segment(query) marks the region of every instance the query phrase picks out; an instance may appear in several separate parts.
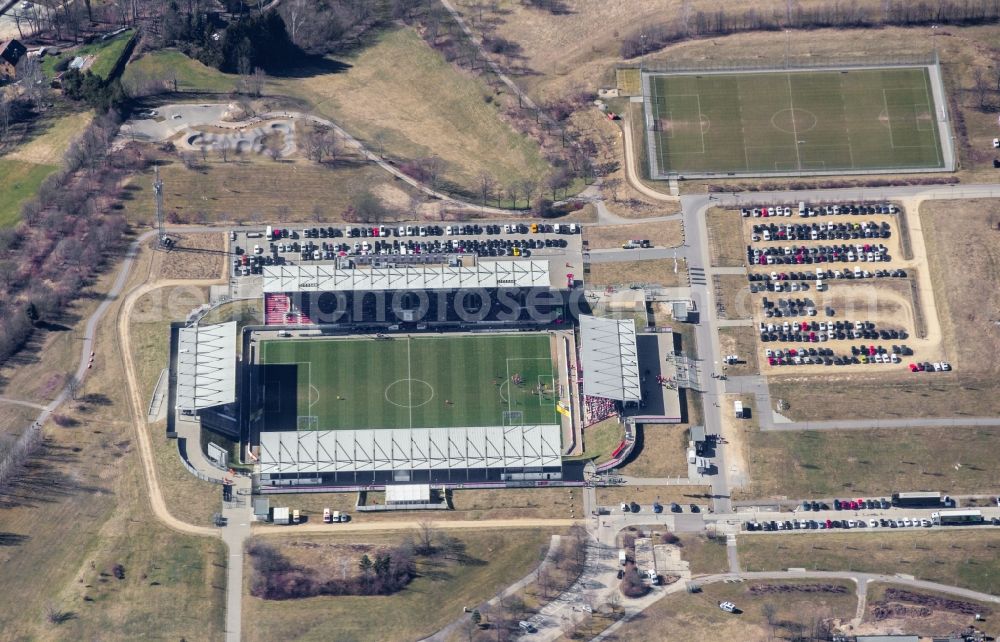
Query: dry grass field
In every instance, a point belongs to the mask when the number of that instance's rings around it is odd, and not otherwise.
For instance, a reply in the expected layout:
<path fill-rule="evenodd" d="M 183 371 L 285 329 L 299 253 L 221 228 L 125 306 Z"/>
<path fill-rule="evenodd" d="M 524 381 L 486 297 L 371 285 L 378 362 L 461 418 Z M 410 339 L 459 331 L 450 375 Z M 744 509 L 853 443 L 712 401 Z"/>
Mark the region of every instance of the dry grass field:
<path fill-rule="evenodd" d="M 915 489 L 931 488 L 954 494 L 1000 492 L 992 455 L 1000 437 L 1000 428 L 955 427 L 869 430 L 772 432 L 750 431 L 746 432 L 751 484 L 737 493 L 743 497 L 779 497 L 798 498 L 846 495 L 868 495 L 885 496 L 902 488 Z"/>
<path fill-rule="evenodd" d="M 605 639 L 620 642 L 707 642 L 721 640 L 754 640 L 785 639 L 800 632 L 812 633 L 821 622 L 830 620 L 845 621 L 855 616 L 857 605 L 854 584 L 849 582 L 822 582 L 806 580 L 790 580 L 782 582 L 751 581 L 738 584 L 717 583 L 705 585 L 700 593 L 692 594 L 681 592 L 657 601 Z M 743 612 L 737 616 L 722 611 L 717 605 L 722 601 L 733 601 Z M 775 626 L 769 626 L 766 611 L 772 609 Z"/>
<path fill-rule="evenodd" d="M 725 366 L 725 371 L 728 376 L 736 376 L 753 375 L 759 373 L 757 345 L 758 337 L 755 328 L 742 326 L 735 327 L 724 327 L 719 329 L 720 347 L 723 354 L 736 354 L 742 361 L 736 364 Z"/>
<path fill-rule="evenodd" d="M 62 411 L 68 418 L 71 428 L 48 426 L 46 446 L 24 477 L 0 495 L 0 529 L 6 545 L 0 548 L 0 583 L 17 589 L 17 598 L 0 603 L 0 628 L 7 639 L 102 639 L 112 630 L 117 638 L 134 639 L 149 635 L 150 630 L 167 639 L 213 639 L 223 636 L 225 549 L 218 540 L 190 538 L 161 527 L 149 512 L 131 428 L 126 420 L 120 356 L 114 330 L 115 308 L 111 309 L 97 330 L 95 366 L 80 391 L 81 401 L 73 402 Z M 149 267 L 147 256 L 140 256 L 135 274 L 147 274 Z M 61 625 L 48 622 L 46 611 L 63 614 Z M 113 577 L 112 566 L 122 564 L 124 580 Z"/>
<path fill-rule="evenodd" d="M 462 607 L 479 604 L 527 574 L 538 565 L 552 532 L 540 530 L 506 530 L 495 532 L 460 531 L 453 534 L 465 544 L 465 553 L 474 561 L 467 564 L 444 565 L 432 562 L 418 562 L 418 576 L 410 585 L 395 595 L 359 597 L 349 596 L 325 597 L 280 601 L 268 601 L 244 594 L 243 629 L 246 640 L 259 641 L 281 639 L 314 640 L 345 639 L 361 641 L 421 639 L 462 615 Z M 299 546 L 297 558 L 305 563 L 324 546 L 335 544 L 346 546 L 357 540 L 350 537 L 333 535 L 272 539 L 266 540 L 282 549 Z M 368 534 L 364 538 L 364 544 L 395 544 L 413 533 Z M 248 555 L 246 577 L 251 574 Z M 302 549 L 308 544 L 311 550 Z"/>
<path fill-rule="evenodd" d="M 616 468 L 616 473 L 636 477 L 687 477 L 688 467 L 686 456 L 690 424 L 644 424 L 637 427 L 636 445 L 630 458 L 625 464 Z"/>
<path fill-rule="evenodd" d="M 161 259 L 158 271 L 159 277 L 163 279 L 181 279 L 185 280 L 202 279 L 221 279 L 229 267 L 228 262 L 229 257 L 225 256 L 226 244 L 225 236 L 221 233 L 175 235 L 175 249 L 168 255 L 158 255 Z M 156 239 L 150 239 L 149 246 L 155 246 Z"/>
<path fill-rule="evenodd" d="M 996 605 L 956 597 L 952 595 L 897 585 L 876 584 L 869 585 L 864 622 L 854 630 L 858 634 L 879 634 L 895 631 L 920 631 L 923 635 L 938 636 L 948 636 L 972 626 L 994 638 L 1000 634 L 1000 624 L 995 616 Z M 983 621 L 973 621 L 973 617 L 955 607 L 971 608 L 985 617 Z"/>
<path fill-rule="evenodd" d="M 543 181 L 549 170 L 537 144 L 505 123 L 490 90 L 483 82 L 450 64 L 410 29 L 400 29 L 384 33 L 377 43 L 343 60 L 351 68 L 338 73 L 319 73 L 298 78 L 273 79 L 270 89 L 306 99 L 317 111 L 331 118 L 375 149 L 374 141 L 381 135 L 388 154 L 395 158 L 415 159 L 437 155 L 445 164 L 444 181 L 469 194 L 479 194 L 479 175 L 486 171 L 504 188 L 513 182 L 528 179 Z"/>
<path fill-rule="evenodd" d="M 728 320 L 749 319 L 754 316 L 755 308 L 754 296 L 750 292 L 746 276 L 725 274 L 713 276 L 713 287 L 715 294 L 715 299 L 719 318 Z"/>
<path fill-rule="evenodd" d="M 634 284 L 656 284 L 668 287 L 686 285 L 688 282 L 686 261 L 679 258 L 676 262 L 672 259 L 652 259 L 652 260 L 594 263 L 590 263 L 590 273 L 585 279 L 589 287 L 602 287 L 611 286 L 619 288 L 629 287 Z M 677 272 L 673 272 L 676 264 Z"/>
<path fill-rule="evenodd" d="M 678 534 L 681 558 L 689 564 L 691 573 L 695 576 L 708 574 L 727 573 L 729 568 L 725 537 L 710 538 L 703 534 L 683 533 Z"/>
<path fill-rule="evenodd" d="M 80 352 L 78 337 L 83 333 L 86 320 L 99 304 L 103 294 L 114 279 L 114 273 L 103 273 L 90 285 L 85 287 L 80 296 L 64 310 L 62 317 L 52 320 L 50 327 L 37 329 L 26 348 L 0 367 L 0 394 L 14 398 L 43 404 L 57 396 L 65 384 L 66 379 L 75 368 Z"/>
<path fill-rule="evenodd" d="M 624 243 L 630 240 L 649 240 L 654 247 L 678 247 L 683 241 L 683 225 L 680 220 L 663 222 L 614 225 L 588 226 L 584 227 L 583 240 L 587 242 L 590 249 L 604 249 L 621 248 Z"/>
<path fill-rule="evenodd" d="M 192 223 L 223 221 L 250 222 L 279 219 L 291 222 L 342 222 L 344 212 L 361 192 L 369 190 L 380 196 L 385 203 L 395 205 L 400 201 L 408 201 L 413 191 L 376 166 L 347 162 L 330 167 L 308 162 L 250 160 L 224 162 L 211 159 L 190 170 L 178 161 L 169 161 L 160 167 L 161 179 L 164 183 L 164 202 L 166 211 Z M 151 223 L 154 217 L 153 174 L 151 170 L 134 177 L 126 189 L 125 212 L 130 223 Z"/>
<path fill-rule="evenodd" d="M 574 87 L 614 86 L 615 77 L 613 65 L 620 60 L 620 39 L 635 30 L 640 25 L 666 22 L 678 14 L 684 3 L 680 0 L 650 0 L 640 3 L 609 3 L 598 0 L 568 0 L 563 3 L 567 8 L 567 12 L 554 15 L 546 11 L 532 8 L 516 0 L 502 0 L 495 5 L 501 10 L 494 14 L 483 12 L 484 21 L 495 27 L 495 34 L 520 44 L 522 51 L 516 65 L 527 70 L 517 80 L 536 97 L 551 99 Z M 480 4 L 472 0 L 459 0 L 455 4 L 475 29 L 479 29 Z M 695 0 L 688 4 L 692 12 L 703 11 L 714 13 L 719 7 L 708 0 Z M 772 8 L 784 9 L 784 5 L 774 0 L 766 0 L 753 5 L 757 11 L 765 12 Z M 727 9 L 741 12 L 750 5 L 742 1 L 726 5 Z"/>
<path fill-rule="evenodd" d="M 884 574 L 906 573 L 917 578 L 994 594 L 1000 590 L 1000 533 L 994 530 L 925 530 L 898 533 L 874 532 L 801 534 L 788 536 L 755 534 L 740 537 L 738 546 L 741 564 L 745 571 L 782 570 L 791 567 L 802 567 L 812 570 L 849 570 Z"/>
<path fill-rule="evenodd" d="M 738 210 L 711 208 L 706 214 L 706 221 L 712 265 L 722 267 L 739 267 L 746 265 L 746 249 L 743 234 L 743 224 Z"/>

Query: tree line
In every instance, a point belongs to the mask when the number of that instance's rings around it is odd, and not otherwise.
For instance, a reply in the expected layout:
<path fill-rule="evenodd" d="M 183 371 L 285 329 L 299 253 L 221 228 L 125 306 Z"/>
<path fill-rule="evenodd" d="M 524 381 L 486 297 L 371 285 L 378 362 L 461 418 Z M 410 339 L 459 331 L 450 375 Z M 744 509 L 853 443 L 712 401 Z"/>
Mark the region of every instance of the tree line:
<path fill-rule="evenodd" d="M 742 32 L 786 29 L 857 28 L 876 28 L 888 26 L 951 25 L 972 25 L 996 22 L 1000 17 L 1000 3 L 995 0 L 942 0 L 933 3 L 902 0 L 885 0 L 877 6 L 863 6 L 856 3 L 840 3 L 803 6 L 798 3 L 788 3 L 785 10 L 763 11 L 753 8 L 740 12 L 721 9 L 714 11 L 693 11 L 689 0 L 684 1 L 676 18 L 666 22 L 643 25 L 624 37 L 621 44 L 621 55 L 626 59 L 638 57 L 661 49 L 671 44 L 694 37 L 718 36 Z"/>
<path fill-rule="evenodd" d="M 37 327 L 63 319 L 67 309 L 104 266 L 106 259 L 118 245 L 127 228 L 125 218 L 114 209 L 113 203 L 119 193 L 118 183 L 131 169 L 143 167 L 143 162 L 138 157 L 107 153 L 110 142 L 117 133 L 120 117 L 114 112 L 96 118 L 67 152 L 64 166 L 43 180 L 36 196 L 22 206 L 22 220 L 17 226 L 0 230 L 0 362 L 4 362 L 24 347 Z"/>

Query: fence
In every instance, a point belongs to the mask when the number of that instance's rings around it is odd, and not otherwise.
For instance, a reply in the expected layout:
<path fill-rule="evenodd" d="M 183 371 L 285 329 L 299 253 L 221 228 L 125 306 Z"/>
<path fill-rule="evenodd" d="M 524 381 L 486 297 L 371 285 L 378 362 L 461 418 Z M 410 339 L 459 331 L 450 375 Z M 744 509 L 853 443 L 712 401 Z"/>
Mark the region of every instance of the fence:
<path fill-rule="evenodd" d="M 643 62 L 639 68 L 642 73 L 677 73 L 767 71 L 823 69 L 870 68 L 937 65 L 939 60 L 937 51 L 933 51 L 925 54 L 886 56 L 866 56 L 862 58 L 815 58 L 789 58 L 748 60 L 708 60 L 704 61 L 676 60 L 657 60 Z"/>

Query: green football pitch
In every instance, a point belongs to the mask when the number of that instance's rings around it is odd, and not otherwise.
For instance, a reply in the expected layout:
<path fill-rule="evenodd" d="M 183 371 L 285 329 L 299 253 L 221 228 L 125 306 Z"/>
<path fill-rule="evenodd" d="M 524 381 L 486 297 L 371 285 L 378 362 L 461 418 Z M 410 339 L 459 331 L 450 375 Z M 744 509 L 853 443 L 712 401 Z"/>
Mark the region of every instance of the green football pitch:
<path fill-rule="evenodd" d="M 556 407 L 555 373 L 548 334 L 521 334 L 515 335 L 396 338 L 387 340 L 347 339 L 264 340 L 260 345 L 261 391 L 264 402 L 264 424 L 268 430 L 310 430 L 484 426 L 559 423 Z"/>
<path fill-rule="evenodd" d="M 927 67 L 832 71 L 780 72 L 717 74 L 649 75 L 647 88 L 648 122 L 653 127 L 650 153 L 656 161 L 659 178 L 671 173 L 760 173 L 889 170 L 944 167 L 930 76 Z"/>

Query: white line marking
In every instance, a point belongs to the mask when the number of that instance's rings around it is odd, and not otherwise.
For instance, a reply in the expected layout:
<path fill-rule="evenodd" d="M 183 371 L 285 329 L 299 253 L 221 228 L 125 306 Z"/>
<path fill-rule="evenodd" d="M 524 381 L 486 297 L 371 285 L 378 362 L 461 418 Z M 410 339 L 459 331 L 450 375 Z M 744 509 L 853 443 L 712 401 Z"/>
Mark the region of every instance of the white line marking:
<path fill-rule="evenodd" d="M 410 351 L 411 345 L 411 340 L 408 336 L 407 341 L 407 348 L 408 370 L 407 374 L 408 390 L 408 403 L 409 423 L 409 427 L 411 430 L 413 426 L 412 415 L 412 410 L 413 406 L 412 401 L 412 387 L 411 364 L 411 355 Z"/>
<path fill-rule="evenodd" d="M 889 135 L 890 139 L 890 144 L 893 149 L 896 149 L 894 142 L 892 131 L 892 121 L 890 112 L 888 107 L 887 100 L 887 96 L 885 88 L 882 89 L 883 96 L 883 100 L 887 118 Z"/>
<path fill-rule="evenodd" d="M 790 111 L 792 120 L 793 132 L 793 143 L 795 147 L 797 162 L 797 168 L 801 170 L 802 166 L 799 149 L 797 130 L 797 126 L 795 118 L 795 113 L 794 102 L 791 79 L 791 74 L 786 74 L 786 76 L 788 83 L 790 103 Z"/>

